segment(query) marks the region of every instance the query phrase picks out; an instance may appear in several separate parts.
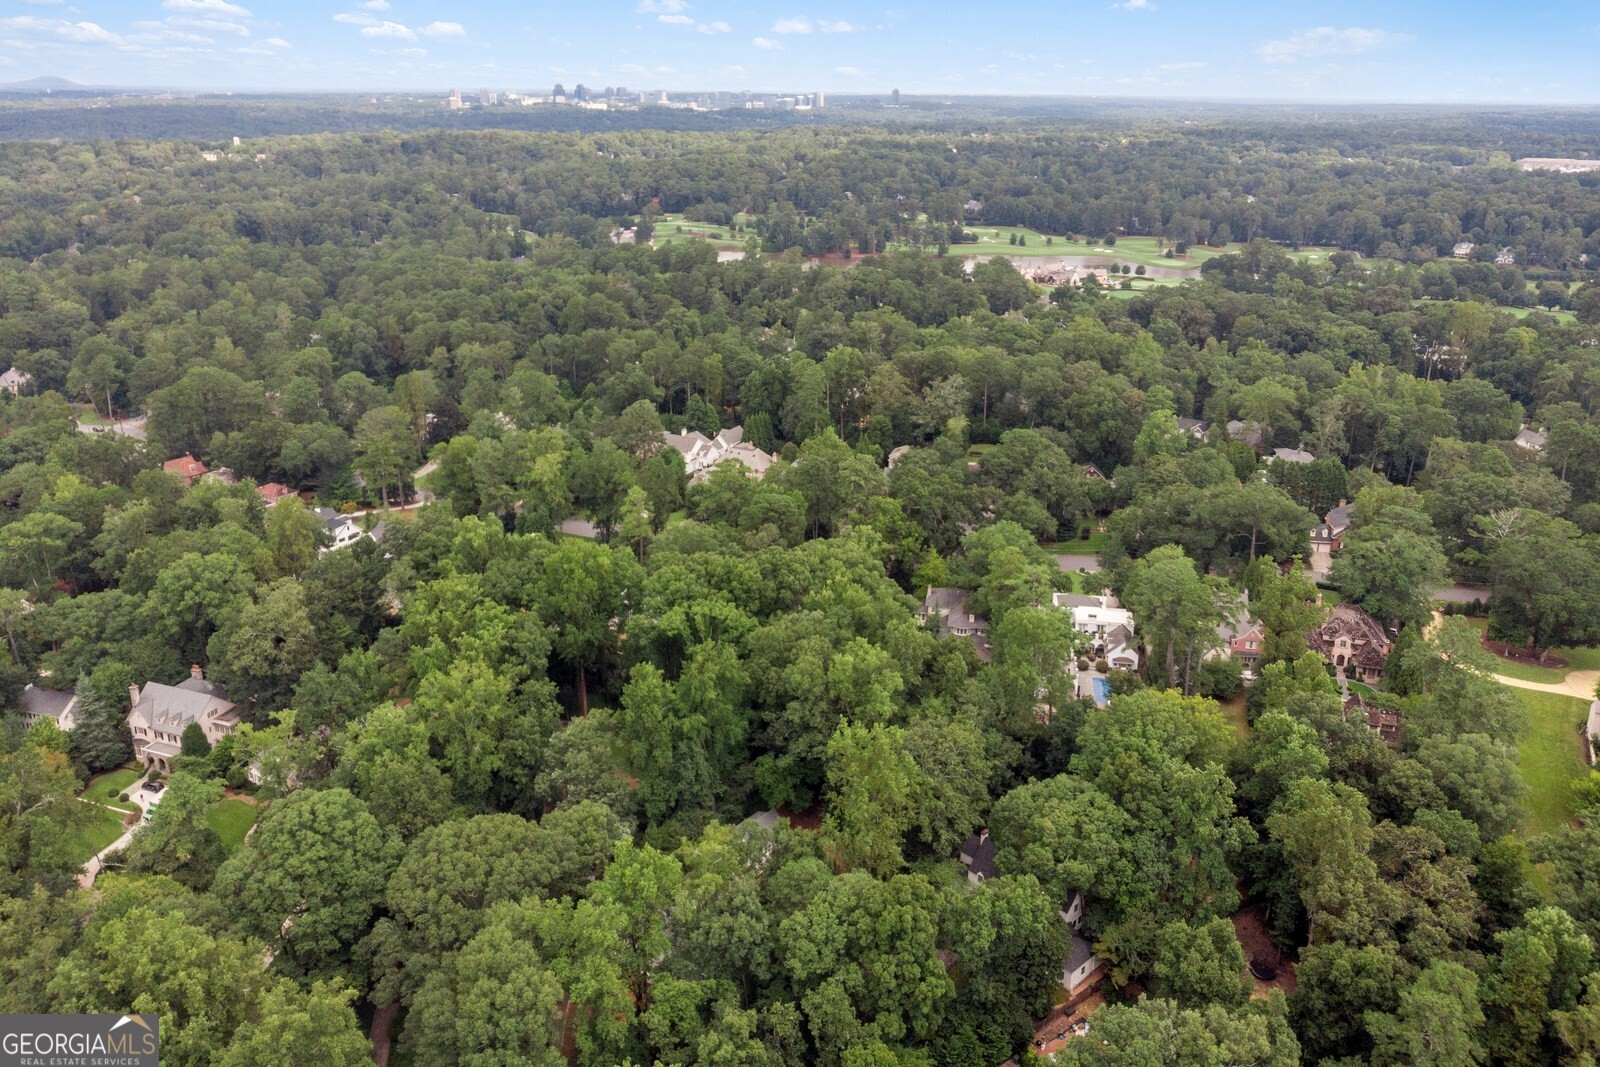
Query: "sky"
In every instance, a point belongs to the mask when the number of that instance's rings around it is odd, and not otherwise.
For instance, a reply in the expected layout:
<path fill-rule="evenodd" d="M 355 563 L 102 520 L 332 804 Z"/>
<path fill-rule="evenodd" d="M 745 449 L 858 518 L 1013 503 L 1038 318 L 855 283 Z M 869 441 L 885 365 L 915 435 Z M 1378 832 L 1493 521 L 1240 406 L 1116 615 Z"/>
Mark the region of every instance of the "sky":
<path fill-rule="evenodd" d="M 519 90 L 549 93 L 554 84 L 677 90 L 710 89 L 835 93 L 1006 94 L 1261 100 L 1599 103 L 1600 6 L 1589 0 L 1530 0 L 1517 6 L 1483 0 L 1276 0 L 991 0 L 985 3 L 807 0 L 32 0 L 0 0 L 0 82 L 55 75 L 85 84 L 225 90 Z"/>

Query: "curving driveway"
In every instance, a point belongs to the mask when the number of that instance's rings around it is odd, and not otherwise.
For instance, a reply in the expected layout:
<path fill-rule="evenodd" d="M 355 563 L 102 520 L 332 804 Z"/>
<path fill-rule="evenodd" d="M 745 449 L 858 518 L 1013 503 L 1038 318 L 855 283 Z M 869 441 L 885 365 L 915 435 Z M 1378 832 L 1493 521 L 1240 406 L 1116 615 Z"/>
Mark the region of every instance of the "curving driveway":
<path fill-rule="evenodd" d="M 1518 688 L 1573 697 L 1589 702 L 1596 701 L 1596 687 L 1600 682 L 1600 670 L 1579 670 L 1568 673 L 1563 681 L 1558 683 L 1546 683 L 1534 682 L 1498 674 L 1492 676 L 1503 684 Z"/>

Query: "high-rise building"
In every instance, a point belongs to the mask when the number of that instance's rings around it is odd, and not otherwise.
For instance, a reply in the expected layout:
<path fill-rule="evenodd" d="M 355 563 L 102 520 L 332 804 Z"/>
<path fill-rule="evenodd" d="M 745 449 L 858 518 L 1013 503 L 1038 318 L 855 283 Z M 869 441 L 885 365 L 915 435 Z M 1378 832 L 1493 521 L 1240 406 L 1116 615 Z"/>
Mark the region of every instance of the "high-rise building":
<path fill-rule="evenodd" d="M 900 90 L 896 87 L 891 94 L 891 101 L 894 106 L 898 106 L 900 102 Z"/>
<path fill-rule="evenodd" d="M 478 98 L 480 106 L 489 106 L 491 94 L 487 88 L 480 88 L 478 94 Z"/>
<path fill-rule="evenodd" d="M 553 89 L 552 96 L 555 97 L 565 97 L 566 93 L 564 86 L 560 83 L 556 83 Z"/>
<path fill-rule="evenodd" d="M 451 88 L 449 92 L 447 103 L 447 108 L 451 110 L 459 110 L 464 106 L 459 89 Z"/>
<path fill-rule="evenodd" d="M 819 109 L 825 107 L 825 93 L 820 91 L 815 94 L 813 101 L 813 106 Z"/>
<path fill-rule="evenodd" d="M 577 100 L 581 102 L 589 101 L 589 91 L 581 82 L 574 88 L 574 95 Z"/>

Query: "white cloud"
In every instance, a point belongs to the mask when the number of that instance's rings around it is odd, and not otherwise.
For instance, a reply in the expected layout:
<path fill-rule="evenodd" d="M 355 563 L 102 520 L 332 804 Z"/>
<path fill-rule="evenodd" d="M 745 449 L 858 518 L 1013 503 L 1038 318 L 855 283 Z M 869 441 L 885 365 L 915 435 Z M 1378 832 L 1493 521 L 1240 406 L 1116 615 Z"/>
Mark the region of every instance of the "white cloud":
<path fill-rule="evenodd" d="M 634 11 L 643 14 L 679 14 L 687 10 L 690 5 L 684 0 L 640 0 Z"/>
<path fill-rule="evenodd" d="M 758 36 L 753 39 L 752 43 L 759 49 L 771 51 L 772 50 L 781 50 L 783 47 L 782 43 L 768 38 Z"/>
<path fill-rule="evenodd" d="M 260 42 L 262 46 L 275 49 L 291 49 L 293 46 L 286 40 L 280 37 L 272 37 L 264 40 Z"/>
<path fill-rule="evenodd" d="M 17 16 L 0 19 L 0 31 L 30 32 L 54 35 L 70 41 L 82 43 L 121 43 L 120 37 L 95 23 L 86 21 L 72 22 L 60 19 L 31 16 Z"/>
<path fill-rule="evenodd" d="M 846 33 L 857 32 L 861 27 L 847 21 L 818 19 L 817 27 L 824 33 Z"/>
<path fill-rule="evenodd" d="M 772 32 L 785 35 L 803 35 L 812 33 L 812 25 L 808 19 L 802 16 L 778 19 L 772 27 Z"/>
<path fill-rule="evenodd" d="M 390 3 L 386 0 L 365 0 L 358 5 L 364 9 L 372 11 L 386 11 L 390 9 Z"/>
<path fill-rule="evenodd" d="M 95 23 L 84 21 L 75 23 L 65 23 L 56 29 L 57 34 L 69 40 L 79 42 L 94 42 L 113 43 L 120 39 L 117 36 Z"/>
<path fill-rule="evenodd" d="M 223 0 L 163 0 L 162 7 L 167 10 L 200 13 L 238 18 L 248 18 L 251 12 L 243 7 Z"/>
<path fill-rule="evenodd" d="M 691 16 L 683 14 L 662 14 L 658 16 L 658 21 L 664 24 L 675 25 L 692 25 L 696 22 Z"/>
<path fill-rule="evenodd" d="M 1169 63 L 1160 65 L 1159 69 L 1163 71 L 1174 72 L 1203 69 L 1208 65 L 1204 62 L 1200 61 L 1188 61 Z"/>
<path fill-rule="evenodd" d="M 834 68 L 835 73 L 843 76 L 850 77 L 858 76 L 862 73 L 860 69 L 852 66 L 840 66 Z"/>
<path fill-rule="evenodd" d="M 467 36 L 467 32 L 461 23 L 436 21 L 421 29 L 424 35 L 435 38 L 463 38 Z"/>
<path fill-rule="evenodd" d="M 391 49 L 369 49 L 370 54 L 387 56 L 424 57 L 428 54 L 426 49 L 418 47 Z"/>
<path fill-rule="evenodd" d="M 389 21 L 384 21 L 376 25 L 366 26 L 360 30 L 361 35 L 371 38 L 380 38 L 401 39 L 409 41 L 416 41 L 416 32 L 402 24 Z"/>
<path fill-rule="evenodd" d="M 187 27 L 209 32 L 230 34 L 238 36 L 249 36 L 250 30 L 240 23 L 213 18 L 194 18 L 175 16 L 165 20 L 167 25 Z"/>
<path fill-rule="evenodd" d="M 1129 11 L 1152 11 L 1156 9 L 1156 5 L 1150 0 L 1122 0 L 1122 2 L 1114 3 L 1110 6 L 1114 8 L 1118 8 Z"/>
<path fill-rule="evenodd" d="M 362 26 L 375 26 L 379 24 L 379 20 L 368 14 L 356 12 L 340 12 L 332 16 L 334 21 L 347 24 Z"/>
<path fill-rule="evenodd" d="M 1324 26 L 1299 31 L 1286 38 L 1266 41 L 1256 47 L 1257 54 L 1267 63 L 1290 63 L 1309 58 L 1332 55 L 1355 55 L 1375 50 L 1394 47 L 1411 40 L 1410 36 L 1379 29 L 1354 27 L 1342 29 Z"/>
<path fill-rule="evenodd" d="M 700 33 L 708 35 L 716 35 L 731 32 L 732 27 L 728 22 L 718 20 L 708 24 L 706 23 L 697 24 L 696 28 Z"/>

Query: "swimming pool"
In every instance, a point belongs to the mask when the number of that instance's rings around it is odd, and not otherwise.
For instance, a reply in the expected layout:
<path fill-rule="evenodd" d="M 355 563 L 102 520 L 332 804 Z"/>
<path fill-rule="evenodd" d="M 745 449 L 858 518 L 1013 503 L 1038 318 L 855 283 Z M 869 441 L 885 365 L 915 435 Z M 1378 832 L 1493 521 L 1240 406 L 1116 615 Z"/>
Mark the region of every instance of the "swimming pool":
<path fill-rule="evenodd" d="M 1094 701 L 1099 706 L 1107 706 L 1111 694 L 1108 679 L 1104 677 L 1093 677 L 1091 681 Z"/>

